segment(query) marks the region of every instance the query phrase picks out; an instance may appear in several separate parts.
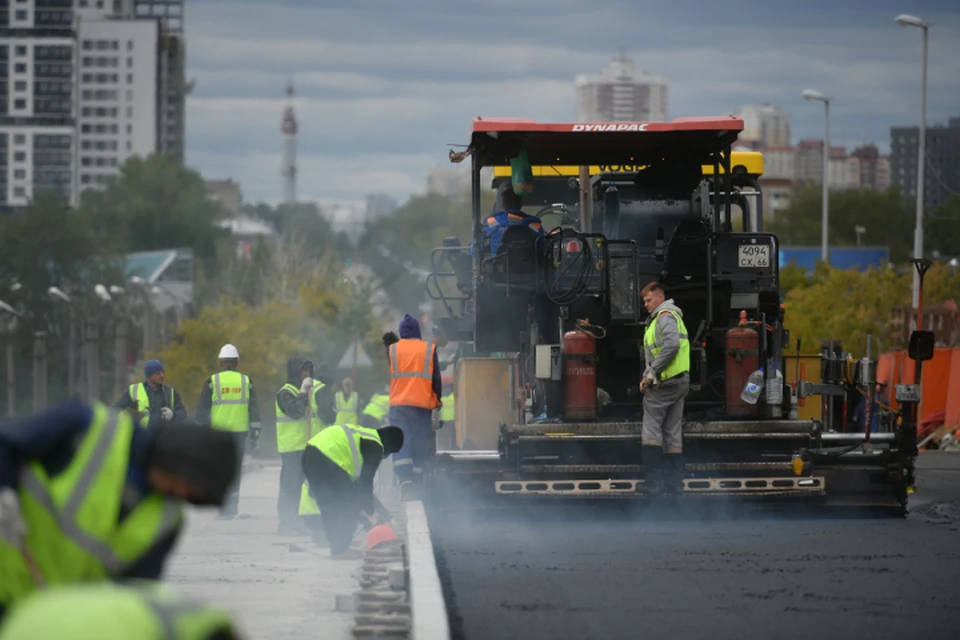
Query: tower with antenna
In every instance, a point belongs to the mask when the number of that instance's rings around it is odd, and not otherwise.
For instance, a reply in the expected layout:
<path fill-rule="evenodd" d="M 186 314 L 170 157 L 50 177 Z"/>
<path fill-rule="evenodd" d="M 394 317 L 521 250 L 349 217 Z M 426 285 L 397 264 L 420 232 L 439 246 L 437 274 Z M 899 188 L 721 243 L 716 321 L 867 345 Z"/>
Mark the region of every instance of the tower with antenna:
<path fill-rule="evenodd" d="M 282 127 L 283 140 L 282 173 L 284 180 L 284 203 L 292 203 L 296 202 L 296 175 L 297 171 L 296 164 L 297 142 L 298 126 L 293 106 L 294 87 L 291 82 L 286 88 L 287 104 L 283 112 Z"/>

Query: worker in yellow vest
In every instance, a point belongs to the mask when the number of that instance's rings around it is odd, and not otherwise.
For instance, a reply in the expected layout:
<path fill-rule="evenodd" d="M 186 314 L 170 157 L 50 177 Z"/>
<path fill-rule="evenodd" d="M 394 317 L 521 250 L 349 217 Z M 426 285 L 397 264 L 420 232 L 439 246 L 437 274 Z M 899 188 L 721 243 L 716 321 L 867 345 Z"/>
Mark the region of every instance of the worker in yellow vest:
<path fill-rule="evenodd" d="M 182 504 L 220 505 L 238 472 L 234 440 L 228 434 L 197 425 L 168 422 L 145 428 L 136 426 L 128 412 L 119 412 L 101 403 L 87 404 L 71 401 L 29 418 L 9 422 L 0 427 L 0 615 L 36 590 L 61 584 L 128 578 L 159 579 L 182 526 Z"/>
<path fill-rule="evenodd" d="M 165 371 L 162 363 L 156 359 L 146 362 L 144 369 L 144 381 L 131 385 L 112 406 L 117 409 L 129 411 L 141 427 L 173 421 L 181 422 L 187 418 L 187 413 L 180 396 L 173 387 L 165 384 Z"/>
<path fill-rule="evenodd" d="M 389 414 L 390 405 L 389 384 L 382 391 L 373 395 L 365 406 L 361 416 L 360 424 L 365 427 L 375 429 L 382 427 Z"/>
<path fill-rule="evenodd" d="M 341 384 L 341 391 L 338 391 L 335 396 L 336 424 L 354 424 L 358 423 L 359 402 L 359 397 L 357 393 L 353 388 L 353 382 L 351 378 L 344 378 Z"/>
<path fill-rule="evenodd" d="M 221 349 L 218 356 L 221 371 L 207 380 L 200 394 L 195 414 L 197 422 L 210 424 L 213 428 L 231 433 L 236 441 L 238 460 L 238 468 L 242 469 L 242 463 L 248 438 L 253 449 L 257 448 L 260 432 L 260 412 L 252 381 L 245 375 L 238 372 L 239 354 L 237 348 L 231 344 L 226 344 Z M 228 520 L 234 518 L 237 514 L 240 484 L 242 472 L 238 472 L 233 486 L 221 508 L 219 518 Z"/>
<path fill-rule="evenodd" d="M 276 393 L 277 447 L 281 457 L 280 483 L 277 506 L 278 520 L 278 534 L 283 535 L 295 535 L 306 530 L 298 516 L 298 505 L 304 484 L 300 458 L 308 440 L 329 424 L 334 422 L 334 415 L 331 388 L 322 381 L 314 379 L 314 366 L 310 360 L 296 356 L 287 361 L 287 383 Z"/>
<path fill-rule="evenodd" d="M 438 417 L 441 427 L 453 428 L 455 420 L 455 398 L 452 385 L 444 384 L 444 394 L 441 398 L 442 405 L 438 411 Z"/>
<path fill-rule="evenodd" d="M 0 628 L 0 640 L 235 640 L 242 640 L 244 636 L 223 609 L 206 605 L 192 596 L 183 599 L 163 583 L 137 580 L 122 584 L 108 583 L 63 585 L 33 594 L 14 609 Z"/>
<path fill-rule="evenodd" d="M 398 427 L 386 426 L 376 430 L 354 425 L 337 424 L 326 428 L 308 442 L 302 458 L 303 471 L 308 482 L 310 496 L 320 507 L 323 528 L 330 546 L 331 557 L 338 559 L 358 559 L 363 555 L 349 549 L 359 520 L 368 529 L 381 522 L 389 521 L 389 513 L 375 497 L 373 489 L 374 477 L 383 458 L 396 452 L 402 447 L 404 434 Z"/>

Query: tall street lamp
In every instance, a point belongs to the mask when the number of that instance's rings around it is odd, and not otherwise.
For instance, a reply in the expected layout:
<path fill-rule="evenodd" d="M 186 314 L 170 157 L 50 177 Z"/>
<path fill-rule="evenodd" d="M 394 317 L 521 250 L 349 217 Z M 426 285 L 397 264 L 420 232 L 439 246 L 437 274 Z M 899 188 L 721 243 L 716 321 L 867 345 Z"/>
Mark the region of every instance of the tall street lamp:
<path fill-rule="evenodd" d="M 829 161 L 830 153 L 829 130 L 829 109 L 832 98 L 826 96 L 820 92 L 811 89 L 807 89 L 802 92 L 802 96 L 805 100 L 820 101 L 824 103 L 825 111 L 825 124 L 823 150 L 822 222 L 821 259 L 825 264 L 829 262 L 828 234 L 829 212 Z"/>
<path fill-rule="evenodd" d="M 923 33 L 922 71 L 921 94 L 921 110 L 918 141 L 918 162 L 916 196 L 916 220 L 914 244 L 914 259 L 922 259 L 924 242 L 923 225 L 925 175 L 926 109 L 928 38 L 930 24 L 915 16 L 901 13 L 894 21 L 901 26 L 909 26 L 921 28 Z M 918 272 L 914 270 L 913 279 L 912 302 L 913 309 L 919 309 L 920 277 Z"/>

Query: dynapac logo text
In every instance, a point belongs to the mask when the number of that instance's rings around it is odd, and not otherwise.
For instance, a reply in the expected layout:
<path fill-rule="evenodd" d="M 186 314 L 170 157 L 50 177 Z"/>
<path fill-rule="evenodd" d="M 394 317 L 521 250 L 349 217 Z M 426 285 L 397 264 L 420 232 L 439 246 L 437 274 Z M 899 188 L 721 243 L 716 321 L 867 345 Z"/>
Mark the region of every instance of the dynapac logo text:
<path fill-rule="evenodd" d="M 573 126 L 572 132 L 614 132 L 647 131 L 648 124 L 643 124 L 632 123 L 628 124 L 578 124 Z"/>

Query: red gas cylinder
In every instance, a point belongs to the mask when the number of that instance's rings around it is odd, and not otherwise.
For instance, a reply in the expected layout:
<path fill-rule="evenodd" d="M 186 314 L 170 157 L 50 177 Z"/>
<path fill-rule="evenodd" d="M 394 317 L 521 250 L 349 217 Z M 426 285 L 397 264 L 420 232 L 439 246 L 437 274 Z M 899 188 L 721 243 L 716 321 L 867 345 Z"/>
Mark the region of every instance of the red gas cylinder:
<path fill-rule="evenodd" d="M 596 338 L 580 331 L 571 331 L 564 334 L 563 339 L 564 369 L 564 419 L 591 419 L 597 417 Z"/>
<path fill-rule="evenodd" d="M 758 405 L 752 405 L 742 400 L 741 394 L 751 373 L 759 368 L 759 335 L 756 330 L 745 325 L 746 321 L 745 315 L 742 311 L 740 326 L 730 329 L 726 335 L 726 363 L 725 367 L 726 389 L 726 413 L 730 416 L 756 416 L 758 412 Z"/>

